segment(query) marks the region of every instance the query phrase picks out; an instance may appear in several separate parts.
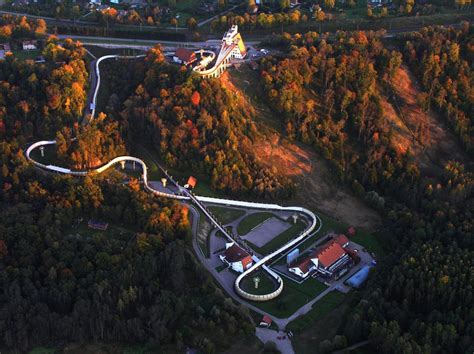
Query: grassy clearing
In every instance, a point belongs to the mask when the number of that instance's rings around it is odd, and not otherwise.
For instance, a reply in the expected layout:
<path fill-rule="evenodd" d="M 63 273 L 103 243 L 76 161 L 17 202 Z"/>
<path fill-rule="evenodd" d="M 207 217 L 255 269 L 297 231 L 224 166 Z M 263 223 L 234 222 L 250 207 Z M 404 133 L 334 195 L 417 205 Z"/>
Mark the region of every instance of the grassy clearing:
<path fill-rule="evenodd" d="M 269 293 L 276 289 L 276 284 L 274 280 L 272 280 L 267 272 L 260 270 L 255 272 L 254 272 L 249 276 L 243 277 L 241 284 L 241 288 L 245 291 L 252 294 L 261 295 Z M 261 280 L 260 281 L 257 290 L 255 287 L 254 278 L 257 277 Z"/>
<path fill-rule="evenodd" d="M 109 223 L 108 227 L 106 231 L 92 229 L 87 226 L 89 218 L 84 218 L 84 220 L 78 224 L 73 225 L 68 232 L 70 234 L 78 234 L 82 236 L 86 236 L 91 237 L 98 235 L 112 235 L 116 238 L 124 240 L 128 240 L 135 235 L 136 231 L 121 225 Z"/>
<path fill-rule="evenodd" d="M 20 60 L 24 60 L 31 59 L 33 60 L 40 56 L 42 51 L 38 49 L 36 50 L 32 50 L 24 51 L 26 50 L 15 51 L 13 52 L 14 56 Z"/>
<path fill-rule="evenodd" d="M 44 157 L 41 157 L 41 152 L 39 147 L 34 149 L 31 153 L 31 157 L 36 161 L 43 164 L 47 165 L 51 164 L 55 165 L 59 164 L 57 157 L 56 150 L 56 145 L 48 145 L 44 146 Z"/>
<path fill-rule="evenodd" d="M 245 214 L 245 211 L 240 209 L 227 208 L 223 207 L 211 206 L 209 208 L 211 212 L 215 215 L 220 222 L 224 225 L 228 224 Z"/>
<path fill-rule="evenodd" d="M 198 245 L 205 257 L 208 258 L 210 257 L 209 241 L 209 237 L 212 230 L 212 225 L 208 220 L 206 216 L 200 211 L 199 210 L 200 215 L 197 233 L 197 239 Z"/>
<path fill-rule="evenodd" d="M 259 212 L 251 214 L 245 218 L 238 224 L 237 229 L 238 234 L 243 236 L 247 234 L 253 229 L 265 221 L 276 216 L 272 213 L 268 212 Z"/>
<path fill-rule="evenodd" d="M 302 332 L 305 329 L 309 328 L 315 322 L 323 316 L 330 312 L 342 303 L 345 299 L 345 295 L 336 291 L 332 291 L 322 298 L 322 299 L 315 303 L 310 311 L 304 315 L 299 317 L 287 325 L 287 330 L 290 330 L 296 333 Z"/>
<path fill-rule="evenodd" d="M 389 251 L 388 246 L 385 241 L 381 232 L 368 233 L 362 230 L 357 230 L 355 236 L 351 237 L 351 241 L 355 242 L 365 247 L 369 252 L 373 253 L 380 259 L 386 256 Z"/>
<path fill-rule="evenodd" d="M 273 300 L 261 303 L 257 302 L 253 302 L 254 305 L 271 314 L 280 318 L 284 318 L 291 315 L 302 306 L 310 301 L 326 289 L 325 285 L 314 279 L 310 278 L 301 284 L 286 280 L 285 282 L 283 290 L 279 297 Z"/>
<path fill-rule="evenodd" d="M 144 51 L 135 49 L 125 48 L 105 48 L 97 46 L 91 45 L 85 45 L 84 47 L 89 50 L 92 54 L 98 58 L 102 56 L 109 55 L 121 55 L 132 56 L 142 54 L 144 53 Z"/>
<path fill-rule="evenodd" d="M 30 351 L 29 354 L 52 354 L 56 353 L 56 349 L 52 348 L 40 347 L 36 348 L 35 348 Z"/>
<path fill-rule="evenodd" d="M 251 246 L 261 254 L 268 254 L 274 251 L 286 243 L 290 240 L 298 236 L 302 231 L 306 229 L 306 224 L 301 221 L 297 221 L 297 223 L 292 225 L 292 226 L 278 235 L 262 247 L 257 247 L 253 245 Z"/>
<path fill-rule="evenodd" d="M 308 320 L 306 328 L 301 328 L 301 332 L 294 332 L 295 336 L 291 339 L 296 353 L 307 354 L 311 354 L 315 353 L 315 348 L 318 348 L 320 342 L 326 339 L 332 339 L 338 333 L 342 323 L 347 322 L 347 314 L 352 310 L 351 301 L 353 294 L 347 294 L 340 303 L 334 306 L 329 304 L 323 305 L 323 309 L 317 310 L 317 305 L 327 297 L 325 297 L 316 303 L 310 313 L 313 311 L 321 311 L 319 316 L 313 316 L 311 322 Z M 325 301 L 330 302 L 334 299 L 334 294 L 333 297 L 330 297 Z M 328 311 L 324 310 L 324 307 L 333 308 Z M 331 296 L 332 292 L 326 296 Z M 293 322 L 288 325 L 291 326 Z"/>

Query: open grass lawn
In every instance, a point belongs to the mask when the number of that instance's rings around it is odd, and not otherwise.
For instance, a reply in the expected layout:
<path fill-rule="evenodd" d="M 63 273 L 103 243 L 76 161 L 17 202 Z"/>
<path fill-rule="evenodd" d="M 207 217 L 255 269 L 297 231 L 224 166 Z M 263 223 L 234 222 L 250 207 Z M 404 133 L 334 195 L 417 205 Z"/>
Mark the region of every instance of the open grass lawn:
<path fill-rule="evenodd" d="M 245 214 L 245 211 L 241 209 L 226 208 L 224 207 L 210 206 L 209 208 L 211 212 L 215 215 L 220 222 L 224 225 L 228 224 Z"/>
<path fill-rule="evenodd" d="M 241 283 L 241 288 L 245 291 L 252 294 L 261 295 L 269 293 L 276 289 L 277 285 L 275 281 L 271 279 L 269 274 L 265 271 L 259 270 L 260 271 L 253 272 L 250 276 L 246 276 Z M 260 279 L 259 284 L 256 290 L 254 280 L 257 276 Z"/>
<path fill-rule="evenodd" d="M 238 224 L 237 229 L 238 234 L 243 236 L 247 234 L 253 229 L 268 219 L 275 216 L 273 213 L 267 212 L 259 212 L 251 214 L 245 218 Z"/>
<path fill-rule="evenodd" d="M 342 299 L 338 304 L 337 294 L 332 292 L 316 303 L 311 311 L 307 315 L 312 316 L 307 319 L 298 318 L 287 326 L 292 326 L 293 323 L 299 321 L 306 321 L 305 325 L 306 327 L 301 329 L 301 332 L 294 332 L 294 336 L 292 339 L 293 346 L 296 353 L 307 354 L 311 354 L 316 353 L 320 342 L 326 339 L 333 339 L 341 325 L 347 320 L 347 315 L 351 309 L 351 301 L 353 294 L 343 295 Z M 326 298 L 326 303 L 321 304 Z M 322 305 L 319 310 L 318 305 Z"/>
<path fill-rule="evenodd" d="M 39 49 L 35 50 L 30 50 L 26 51 L 24 50 L 14 51 L 13 53 L 15 57 L 21 60 L 25 60 L 30 59 L 34 60 L 35 59 L 39 56 L 40 56 L 42 51 Z"/>
<path fill-rule="evenodd" d="M 44 146 L 44 157 L 41 157 L 41 152 L 39 147 L 33 150 L 32 151 L 30 155 L 34 160 L 40 163 L 47 165 L 59 165 L 59 163 L 57 159 L 56 149 L 56 145 L 46 145 L 48 146 Z"/>
<path fill-rule="evenodd" d="M 256 306 L 273 315 L 280 318 L 284 318 L 292 315 L 295 311 L 318 295 L 326 289 L 325 285 L 312 278 L 311 278 L 301 284 L 298 284 L 287 279 L 284 279 L 284 287 L 282 292 L 279 297 L 273 300 L 265 302 L 251 302 Z"/>
<path fill-rule="evenodd" d="M 200 216 L 198 226 L 197 235 L 197 239 L 198 245 L 206 258 L 209 258 L 210 254 L 209 243 L 209 237 L 212 230 L 212 226 L 205 215 L 199 210 Z"/>
<path fill-rule="evenodd" d="M 102 56 L 109 55 L 124 55 L 131 56 L 135 55 L 144 54 L 144 51 L 135 49 L 125 48 L 105 48 L 97 46 L 91 45 L 85 45 L 84 47 L 89 50 L 92 54 L 98 58 Z"/>
<path fill-rule="evenodd" d="M 56 353 L 56 349 L 52 348 L 40 347 L 38 347 L 33 349 L 28 353 L 31 354 L 52 354 Z"/>
<path fill-rule="evenodd" d="M 323 316 L 331 311 L 341 304 L 344 301 L 345 295 L 341 293 L 336 291 L 332 291 L 325 296 L 320 300 L 314 304 L 312 308 L 309 312 L 293 321 L 288 324 L 287 329 L 292 331 L 296 333 L 299 333 L 306 329 L 311 327 L 314 322 L 315 322 Z"/>
<path fill-rule="evenodd" d="M 81 236 L 90 237 L 101 234 L 106 235 L 111 235 L 115 238 L 121 239 L 126 241 L 133 237 L 136 231 L 120 225 L 109 223 L 108 227 L 106 231 L 92 229 L 87 226 L 89 218 L 85 217 L 81 223 L 73 225 L 68 231 L 68 234 L 78 234 Z M 100 221 L 105 221 L 104 219 Z"/>
<path fill-rule="evenodd" d="M 297 221 L 297 223 L 292 225 L 292 226 L 275 237 L 261 248 L 257 247 L 253 245 L 251 246 L 261 254 L 268 254 L 276 250 L 292 239 L 296 238 L 301 232 L 305 230 L 306 224 L 301 221 Z"/>
<path fill-rule="evenodd" d="M 374 253 L 379 260 L 383 258 L 389 253 L 389 248 L 382 232 L 369 233 L 362 230 L 357 230 L 356 235 L 350 238 L 353 242 L 357 243 L 365 247 L 369 252 Z"/>

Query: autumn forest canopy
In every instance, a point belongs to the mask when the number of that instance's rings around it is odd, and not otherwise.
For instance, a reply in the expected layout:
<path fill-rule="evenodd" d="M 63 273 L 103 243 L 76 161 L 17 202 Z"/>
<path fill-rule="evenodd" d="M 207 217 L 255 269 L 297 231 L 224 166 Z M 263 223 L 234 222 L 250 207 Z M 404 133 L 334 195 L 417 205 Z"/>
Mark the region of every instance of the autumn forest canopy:
<path fill-rule="evenodd" d="M 79 170 L 97 167 L 118 156 L 147 150 L 169 169 L 199 175 L 214 191 L 238 199 L 272 200 L 282 204 L 301 191 L 296 181 L 259 162 L 255 144 L 266 137 L 257 109 L 240 98 L 220 79 L 201 80 L 189 69 L 168 63 L 159 45 L 147 52 L 145 59 L 108 61 L 101 63 L 102 82 L 96 119 L 87 125 L 90 59 L 81 43 L 45 36 L 45 23 L 4 16 L 0 22 L 0 38 L 14 42 L 27 37 L 41 40 L 43 62 L 19 59 L 13 52 L 0 63 L 0 347 L 24 352 L 35 347 L 74 342 L 148 343 L 175 353 L 191 347 L 206 353 L 220 352 L 255 332 L 248 309 L 224 294 L 192 253 L 191 213 L 186 205 L 146 194 L 136 176 L 126 176 L 119 168 L 83 178 L 46 173 L 30 165 L 23 151 L 34 141 L 56 138 L 57 143 L 48 153 L 57 165 Z M 389 41 L 379 32 L 340 32 L 333 38 L 314 33 L 274 35 L 268 43 L 280 54 L 259 59 L 257 74 L 260 101 L 269 107 L 283 137 L 313 150 L 320 160 L 328 164 L 334 180 L 380 213 L 383 220 L 381 231 L 392 249 L 389 256 L 382 260 L 364 288 L 355 292 L 350 308 L 336 331 L 351 345 L 369 339 L 372 350 L 385 353 L 465 353 L 474 350 L 474 303 L 473 180 L 472 169 L 474 100 L 473 29 L 468 23 L 458 28 L 429 27 Z M 411 73 L 420 86 L 415 105 L 449 133 L 462 159 L 432 156 L 430 169 L 421 162 L 433 139 L 427 122 L 413 122 L 411 146 L 400 148 L 399 133 L 387 111 L 388 104 L 397 104 L 397 79 L 403 70 Z M 111 225 L 106 234 L 82 227 L 89 219 L 104 220 Z M 330 341 L 316 349 L 330 351 Z"/>

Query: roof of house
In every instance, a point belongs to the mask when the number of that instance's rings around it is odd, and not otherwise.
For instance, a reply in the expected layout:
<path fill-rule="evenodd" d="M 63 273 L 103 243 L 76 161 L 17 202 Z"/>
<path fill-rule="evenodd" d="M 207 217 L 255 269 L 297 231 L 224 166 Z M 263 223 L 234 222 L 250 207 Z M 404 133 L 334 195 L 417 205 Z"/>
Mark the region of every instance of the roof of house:
<path fill-rule="evenodd" d="M 295 264 L 291 267 L 294 268 L 299 268 L 303 274 L 306 274 L 313 265 L 312 261 L 311 260 L 312 257 L 310 256 L 306 258 L 305 258 L 298 263 Z"/>
<path fill-rule="evenodd" d="M 194 188 L 195 187 L 197 183 L 197 179 L 194 177 L 193 176 L 189 176 L 187 183 L 190 187 Z"/>
<path fill-rule="evenodd" d="M 336 236 L 333 240 L 338 243 L 341 247 L 345 247 L 343 246 L 349 243 L 349 239 L 343 234 L 339 234 L 341 235 Z"/>
<path fill-rule="evenodd" d="M 252 258 L 249 254 L 248 256 L 242 259 L 241 258 L 242 265 L 244 269 L 247 269 L 247 266 L 250 264 L 252 264 Z"/>
<path fill-rule="evenodd" d="M 247 264 L 250 259 L 250 263 L 252 260 L 249 254 L 235 243 L 234 244 L 225 250 L 224 255 L 225 259 L 229 262 L 232 263 L 240 261 L 242 261 L 243 265 Z M 246 259 L 248 256 L 249 260 L 247 259 Z"/>
<path fill-rule="evenodd" d="M 193 50 L 185 48 L 178 48 L 175 53 L 175 56 L 179 58 L 180 60 L 184 62 L 188 62 L 195 59 L 195 54 Z"/>
<path fill-rule="evenodd" d="M 330 241 L 317 251 L 315 254 L 316 257 L 323 267 L 329 267 L 339 259 L 347 253 L 345 251 L 338 242 Z"/>

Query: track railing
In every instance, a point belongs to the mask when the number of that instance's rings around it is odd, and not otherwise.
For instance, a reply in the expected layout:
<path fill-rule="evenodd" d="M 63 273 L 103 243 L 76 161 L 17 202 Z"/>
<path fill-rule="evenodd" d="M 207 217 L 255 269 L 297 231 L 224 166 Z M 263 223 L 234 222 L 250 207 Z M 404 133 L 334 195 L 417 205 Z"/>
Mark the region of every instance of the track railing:
<path fill-rule="evenodd" d="M 192 202 L 198 205 L 202 210 L 207 211 L 207 208 L 201 203 L 207 203 L 225 206 L 230 206 L 275 211 L 287 211 L 302 214 L 308 218 L 310 223 L 308 228 L 298 236 L 283 245 L 273 252 L 265 256 L 261 260 L 253 256 L 255 262 L 252 266 L 237 277 L 234 284 L 237 293 L 242 297 L 248 300 L 257 301 L 267 301 L 275 298 L 282 292 L 284 284 L 280 276 L 265 265 L 268 261 L 281 254 L 293 247 L 310 235 L 320 230 L 322 223 L 319 217 L 309 210 L 301 207 L 287 207 L 276 204 L 270 204 L 200 196 L 195 195 L 178 184 L 167 172 L 162 166 L 158 165 L 163 174 L 178 188 L 179 194 L 168 193 L 154 189 L 149 183 L 148 178 L 148 169 L 146 163 L 142 160 L 136 157 L 130 156 L 118 156 L 102 166 L 93 169 L 85 170 L 73 170 L 53 165 L 45 165 L 33 159 L 31 153 L 34 149 L 45 146 L 57 144 L 55 140 L 44 140 L 31 144 L 26 151 L 26 158 L 34 165 L 42 169 L 58 173 L 79 176 L 85 176 L 91 174 L 100 174 L 118 163 L 125 162 L 134 162 L 139 164 L 142 168 L 142 176 L 144 188 L 157 196 Z M 277 289 L 267 294 L 259 295 L 248 293 L 240 287 L 242 279 L 261 267 L 269 273 L 276 281 L 278 285 Z M 124 58 L 125 59 L 144 57 L 144 55 L 131 57 L 127 56 L 108 55 L 98 59 L 96 63 L 97 84 L 94 90 L 93 101 L 94 106 L 91 116 L 91 121 L 95 115 L 95 105 L 100 84 L 100 76 L 99 65 L 103 60 Z M 214 217 L 205 212 L 212 222 L 217 227 L 232 241 L 236 241 Z"/>

